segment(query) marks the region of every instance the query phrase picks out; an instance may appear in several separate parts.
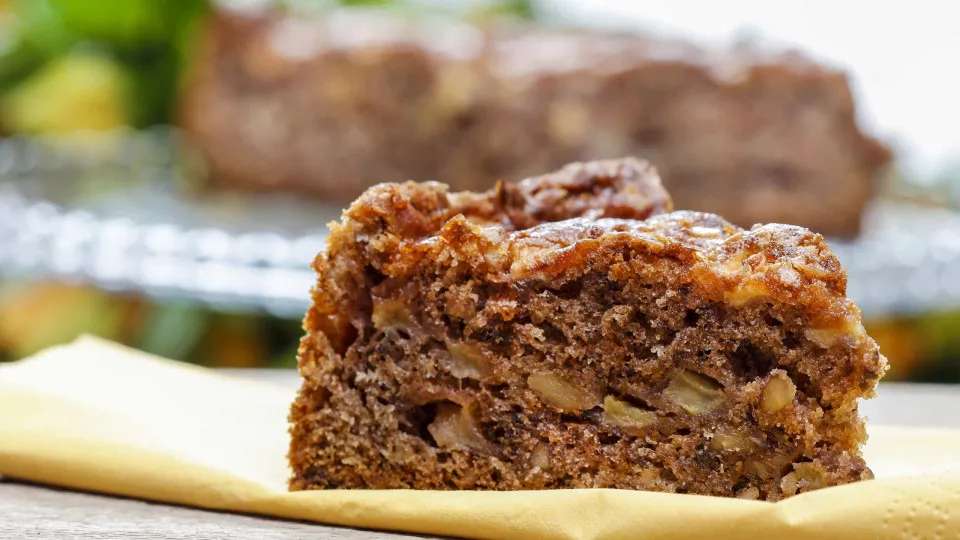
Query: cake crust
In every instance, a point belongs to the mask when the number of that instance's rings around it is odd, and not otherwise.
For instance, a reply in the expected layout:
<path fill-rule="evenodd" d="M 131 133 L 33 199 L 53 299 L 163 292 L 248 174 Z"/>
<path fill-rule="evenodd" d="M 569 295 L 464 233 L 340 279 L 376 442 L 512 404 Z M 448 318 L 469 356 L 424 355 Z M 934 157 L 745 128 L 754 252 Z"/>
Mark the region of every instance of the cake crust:
<path fill-rule="evenodd" d="M 846 274 L 821 237 L 797 226 L 769 225 L 743 230 L 714 215 L 674 211 L 653 170 L 642 161 L 628 160 L 572 165 L 559 172 L 481 193 L 450 194 L 441 184 L 384 184 L 371 189 L 345 212 L 343 222 L 332 226 L 328 250 L 314 262 L 319 277 L 298 358 L 303 385 L 291 412 L 291 488 L 532 489 L 574 487 L 609 487 L 734 496 L 775 500 L 803 491 L 872 477 L 859 452 L 866 435 L 857 411 L 857 400 L 871 395 L 886 362 L 861 326 L 858 308 L 845 296 Z"/>

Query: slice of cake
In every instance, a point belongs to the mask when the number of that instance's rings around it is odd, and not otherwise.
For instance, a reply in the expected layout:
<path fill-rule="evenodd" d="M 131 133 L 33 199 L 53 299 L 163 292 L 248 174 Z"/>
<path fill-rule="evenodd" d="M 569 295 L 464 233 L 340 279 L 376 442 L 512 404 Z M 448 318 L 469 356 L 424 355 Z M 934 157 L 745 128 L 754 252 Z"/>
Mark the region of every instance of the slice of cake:
<path fill-rule="evenodd" d="M 681 208 L 719 213 L 740 226 L 775 221 L 802 225 L 831 236 L 856 236 L 865 206 L 875 191 L 875 177 L 891 159 L 889 150 L 861 130 L 846 74 L 801 55 L 761 44 L 745 47 L 701 48 L 686 42 L 660 37 L 519 25 L 473 25 L 395 17 L 385 13 L 345 11 L 311 17 L 219 9 L 212 15 L 182 96 L 180 124 L 209 165 L 211 186 L 228 189 L 306 193 L 328 200 L 350 201 L 374 183 L 428 178 L 445 182 L 454 190 L 487 190 L 499 179 L 514 180 L 548 171 L 572 161 L 642 154 L 656 163 L 670 191 Z"/>
<path fill-rule="evenodd" d="M 559 172 L 481 193 L 449 193 L 441 183 L 385 184 L 369 189 L 332 228 L 327 251 L 315 260 L 318 280 L 298 357 L 303 385 L 291 411 L 291 488 L 533 489 L 595 487 L 638 489 L 775 500 L 804 491 L 871 478 L 859 449 L 866 437 L 857 399 L 870 396 L 887 366 L 876 345 L 864 332 L 856 306 L 845 296 L 846 274 L 820 236 L 794 226 L 766 225 L 743 231 L 714 215 L 674 211 L 654 171 L 642 161 L 626 160 L 569 165 Z"/>

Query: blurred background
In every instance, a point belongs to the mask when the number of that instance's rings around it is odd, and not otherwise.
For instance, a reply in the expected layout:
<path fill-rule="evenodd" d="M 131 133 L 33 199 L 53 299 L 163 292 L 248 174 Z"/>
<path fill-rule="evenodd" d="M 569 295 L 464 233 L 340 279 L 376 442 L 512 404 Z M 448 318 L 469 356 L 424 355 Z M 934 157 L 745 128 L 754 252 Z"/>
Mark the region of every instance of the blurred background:
<path fill-rule="evenodd" d="M 88 332 L 185 362 L 232 367 L 292 367 L 313 275 L 308 263 L 323 246 L 325 227 L 361 189 L 380 181 L 440 179 L 459 189 L 487 189 L 498 179 L 516 180 L 575 160 L 636 155 L 652 159 L 681 208 L 718 212 L 744 226 L 773 220 L 804 225 L 824 234 L 849 272 L 849 292 L 862 308 L 866 325 L 892 363 L 889 379 L 960 383 L 960 185 L 959 79 L 953 74 L 960 43 L 948 2 L 704 2 L 524 1 L 395 1 L 0 0 L 0 361 L 10 361 Z"/>

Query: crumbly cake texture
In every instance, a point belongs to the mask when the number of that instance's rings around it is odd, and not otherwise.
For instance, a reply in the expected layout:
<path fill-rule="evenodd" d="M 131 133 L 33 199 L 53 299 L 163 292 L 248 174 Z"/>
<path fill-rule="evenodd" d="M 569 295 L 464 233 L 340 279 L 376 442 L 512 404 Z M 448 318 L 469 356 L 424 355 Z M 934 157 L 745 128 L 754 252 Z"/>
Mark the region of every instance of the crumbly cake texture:
<path fill-rule="evenodd" d="M 675 212 L 654 171 L 642 161 L 628 160 L 570 165 L 559 172 L 481 193 L 451 193 L 440 183 L 383 184 L 366 191 L 332 227 L 327 249 L 313 264 L 319 275 L 299 352 L 302 387 L 290 413 L 292 490 L 340 488 L 490 489 L 497 490 L 606 487 L 776 500 L 810 490 L 873 477 L 859 451 L 866 435 L 857 400 L 871 396 L 887 364 L 861 324 L 858 308 L 845 296 L 846 274 L 820 236 L 794 226 L 766 225 L 743 230 L 712 214 Z"/>
<path fill-rule="evenodd" d="M 336 12 L 318 19 L 219 11 L 212 17 L 181 104 L 181 125 L 209 164 L 213 188 L 307 193 L 327 200 L 351 201 L 374 183 L 430 179 L 450 184 L 452 190 L 488 190 L 499 179 L 513 181 L 560 167 L 567 162 L 640 155 L 655 163 L 679 208 L 717 213 L 742 226 L 771 222 L 798 224 L 829 236 L 854 236 L 859 230 L 862 211 L 874 191 L 874 178 L 891 156 L 888 150 L 860 130 L 846 74 L 796 54 L 762 46 L 704 50 L 685 42 L 596 31 L 573 31 L 521 26 L 430 25 L 371 13 Z"/>

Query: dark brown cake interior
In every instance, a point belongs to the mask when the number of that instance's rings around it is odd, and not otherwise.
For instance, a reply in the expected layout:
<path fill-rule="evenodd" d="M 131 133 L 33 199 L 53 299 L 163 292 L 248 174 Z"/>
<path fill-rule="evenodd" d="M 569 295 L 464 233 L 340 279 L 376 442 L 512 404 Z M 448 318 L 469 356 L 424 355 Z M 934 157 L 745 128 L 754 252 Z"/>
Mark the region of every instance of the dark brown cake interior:
<path fill-rule="evenodd" d="M 305 383 L 293 410 L 292 488 L 536 489 L 540 488 L 613 487 L 776 500 L 799 492 L 871 477 L 858 450 L 866 435 L 857 411 L 857 399 L 869 395 L 885 366 L 875 344 L 863 332 L 855 306 L 844 297 L 846 277 L 820 237 L 800 228 L 772 226 L 743 231 L 712 215 L 678 212 L 641 220 L 581 218 L 542 224 L 530 195 L 551 192 L 543 178 L 514 193 L 447 196 L 438 185 L 381 186 L 349 210 L 343 229 L 334 231 L 330 253 L 317 261 L 320 278 L 315 308 L 308 314 L 300 364 Z M 620 213 L 585 204 L 573 212 L 545 213 L 548 217 Z M 602 193 L 600 175 L 580 172 L 583 193 Z M 659 192 L 634 180 L 614 189 L 647 193 L 645 200 L 658 200 Z M 647 170 L 628 161 L 627 171 Z M 650 209 L 670 206 L 660 203 L 638 206 Z M 611 161 L 605 170 L 622 173 Z M 527 208 L 512 218 L 510 209 Z"/>

